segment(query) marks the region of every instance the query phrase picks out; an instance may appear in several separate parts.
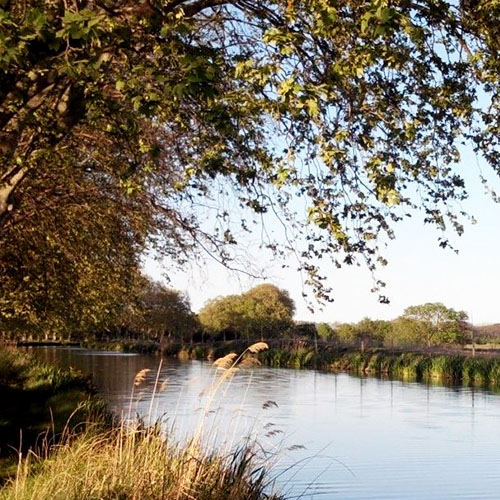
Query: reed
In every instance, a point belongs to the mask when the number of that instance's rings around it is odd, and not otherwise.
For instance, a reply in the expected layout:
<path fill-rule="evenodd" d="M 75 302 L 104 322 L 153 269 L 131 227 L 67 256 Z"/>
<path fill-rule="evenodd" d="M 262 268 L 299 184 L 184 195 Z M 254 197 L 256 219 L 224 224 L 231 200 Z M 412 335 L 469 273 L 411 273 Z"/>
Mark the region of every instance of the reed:
<path fill-rule="evenodd" d="M 144 425 L 151 417 L 138 421 L 127 420 L 106 430 L 97 422 L 88 424 L 77 434 L 67 431 L 57 445 L 46 445 L 37 455 L 33 452 L 20 456 L 16 475 L 0 492 L 0 500 L 219 500 L 232 498 L 240 500 L 277 500 L 281 497 L 270 492 L 271 487 L 267 469 L 270 457 L 250 438 L 236 447 L 220 447 L 215 452 L 210 437 L 205 435 L 206 416 L 211 412 L 212 402 L 224 384 L 238 370 L 259 365 L 257 355 L 267 349 L 267 344 L 258 341 L 240 354 L 230 353 L 214 362 L 215 376 L 208 391 L 206 407 L 192 438 L 183 445 L 174 442 L 160 421 L 153 425 Z M 151 375 L 148 370 L 141 370 L 135 377 L 133 391 L 137 390 Z M 155 394 L 164 385 L 159 382 L 161 363 L 155 379 L 150 412 Z"/>
<path fill-rule="evenodd" d="M 497 361 L 493 361 L 489 359 L 481 358 L 469 358 L 463 361 L 462 374 L 463 382 L 470 385 L 484 386 L 489 384 L 490 382 L 495 383 L 494 369 L 500 365 Z"/>
<path fill-rule="evenodd" d="M 426 378 L 433 380 L 444 381 L 455 383 L 461 383 L 462 379 L 462 367 L 464 359 L 463 357 L 452 355 L 441 355 L 432 357 L 432 360 L 425 373 Z"/>
<path fill-rule="evenodd" d="M 500 359 L 474 358 L 457 355 L 437 355 L 414 352 L 396 353 L 377 350 L 370 350 L 363 352 L 339 350 L 325 350 L 315 353 L 313 347 L 308 345 L 297 348 L 293 346 L 281 348 L 273 348 L 260 356 L 260 360 L 266 365 L 276 367 L 304 368 L 319 369 L 337 372 L 343 371 L 358 375 L 386 376 L 410 381 L 447 383 L 482 386 L 493 389 L 500 384 Z"/>
<path fill-rule="evenodd" d="M 128 427 L 123 425 L 104 433 L 88 431 L 76 436 L 68 435 L 66 441 L 45 451 L 41 456 L 30 454 L 20 460 L 16 477 L 0 491 L 0 500 L 82 500 L 86 499 L 155 500 L 218 500 L 226 498 L 245 500 L 278 499 L 276 495 L 265 495 L 267 483 L 264 470 L 257 465 L 256 450 L 249 447 L 243 447 L 230 454 L 223 455 L 188 444 L 183 447 L 169 441 L 159 426 L 144 428 L 140 426 Z"/>

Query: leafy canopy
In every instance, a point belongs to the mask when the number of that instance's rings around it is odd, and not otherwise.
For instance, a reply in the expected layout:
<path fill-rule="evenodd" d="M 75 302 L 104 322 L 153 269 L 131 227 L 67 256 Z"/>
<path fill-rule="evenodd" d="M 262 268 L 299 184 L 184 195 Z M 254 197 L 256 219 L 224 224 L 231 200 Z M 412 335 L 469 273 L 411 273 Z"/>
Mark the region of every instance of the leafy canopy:
<path fill-rule="evenodd" d="M 135 333 L 147 338 L 162 340 L 165 336 L 183 341 L 191 337 L 198 329 L 199 325 L 195 315 L 192 311 L 188 297 L 176 290 L 168 288 L 161 284 L 153 281 L 144 276 L 140 276 L 135 285 L 137 292 L 137 303 L 129 303 L 120 316 L 119 322 L 129 333 Z"/>
<path fill-rule="evenodd" d="M 442 0 L 272 0 L 266 3 L 243 0 L 74 0 L 3 0 L 0 4 L 0 243 L 10 256 L 31 231 L 62 212 L 68 226 L 78 228 L 80 215 L 90 220 L 105 217 L 99 207 L 116 203 L 123 235 L 129 235 L 129 221 L 140 219 L 130 249 L 138 255 L 147 245 L 182 261 L 200 248 L 232 267 L 237 229 L 249 231 L 251 221 L 234 215 L 236 206 L 249 210 L 258 222 L 274 214 L 287 226 L 287 244 L 267 236 L 262 243 L 278 254 L 294 248 L 299 268 L 306 271 L 319 297 L 330 298 L 317 262 L 327 254 L 337 266 L 364 258 L 371 270 L 385 262 L 379 250 L 380 243 L 393 236 L 392 224 L 416 209 L 423 211 L 425 222 L 463 232 L 460 203 L 467 195 L 463 179 L 457 170 L 462 142 L 468 142 L 498 173 L 500 165 L 499 85 L 500 63 L 499 2 L 489 0 L 454 2 Z M 97 194 L 89 212 L 78 215 L 59 202 L 60 186 L 75 176 Z M 55 189 L 29 197 L 37 183 Z M 21 285 L 19 296 L 35 294 Z M 66 243 L 67 250 L 76 253 L 80 246 Z M 439 244 L 448 246 L 445 235 Z"/>
<path fill-rule="evenodd" d="M 208 302 L 198 315 L 202 327 L 211 334 L 230 333 L 239 336 L 266 338 L 282 334 L 288 330 L 293 324 L 293 317 L 295 306 L 287 291 L 281 289 L 271 284 L 262 284 L 240 295 L 233 295 L 217 298 Z"/>
<path fill-rule="evenodd" d="M 468 314 L 464 311 L 457 311 L 438 302 L 412 306 L 406 308 L 399 324 L 400 329 L 404 324 L 412 333 L 408 336 L 413 337 L 413 341 L 424 343 L 428 346 L 439 344 L 446 344 L 459 343 L 463 342 L 468 319 Z"/>

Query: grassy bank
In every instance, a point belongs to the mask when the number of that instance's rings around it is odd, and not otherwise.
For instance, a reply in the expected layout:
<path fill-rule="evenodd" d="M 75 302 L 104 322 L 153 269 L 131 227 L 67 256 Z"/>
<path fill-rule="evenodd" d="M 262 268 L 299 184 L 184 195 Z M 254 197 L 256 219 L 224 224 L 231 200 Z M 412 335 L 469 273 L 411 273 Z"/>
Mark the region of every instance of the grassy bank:
<path fill-rule="evenodd" d="M 246 500 L 278 500 L 278 496 L 265 494 L 267 487 L 265 470 L 257 465 L 255 451 L 245 446 L 235 453 L 225 454 L 208 452 L 193 442 L 183 448 L 169 442 L 158 427 L 144 429 L 119 427 L 104 433 L 87 432 L 75 438 L 68 437 L 68 441 L 55 449 L 44 459 L 29 457 L 20 463 L 17 478 L 0 491 L 0 500 L 81 500 L 94 499 L 117 500 L 227 500 L 231 499 Z"/>
<path fill-rule="evenodd" d="M 384 377 L 428 383 L 432 382 L 469 385 L 487 388 L 500 388 L 500 357 L 485 357 L 451 353 L 399 352 L 383 349 L 369 349 L 364 352 L 344 348 L 322 347 L 317 352 L 312 344 L 303 341 L 295 342 L 270 341 L 270 349 L 259 354 L 260 361 L 267 366 L 274 367 L 306 369 L 316 369 L 337 372 L 347 372 L 355 375 Z M 176 355 L 182 359 L 215 359 L 235 350 L 240 350 L 241 340 L 216 345 L 201 345 L 179 348 Z"/>
<path fill-rule="evenodd" d="M 152 340 L 130 339 L 124 338 L 126 339 L 116 339 L 104 341 L 90 341 L 82 342 L 81 346 L 86 348 L 93 349 L 112 351 L 129 353 L 152 354 L 160 353 L 160 344 L 157 342 Z"/>
<path fill-rule="evenodd" d="M 102 402 L 94 396 L 89 379 L 75 370 L 65 371 L 39 362 L 25 352 L 12 348 L 1 346 L 0 351 L 0 397 L 2 402 L 0 406 L 0 481 L 13 472 L 13 464 L 17 461 L 16 450 L 26 451 L 31 448 L 35 449 L 45 441 L 54 441 L 67 428 L 86 420 L 91 413 L 103 411 Z"/>
<path fill-rule="evenodd" d="M 348 348 L 329 345 L 321 345 L 317 352 L 311 341 L 294 339 L 288 340 L 277 339 L 269 341 L 270 349 L 260 354 L 259 360 L 267 366 L 276 367 L 317 369 L 338 372 L 343 371 L 358 375 L 365 375 L 395 378 L 423 382 L 437 382 L 500 388 L 500 354 L 489 349 L 484 352 L 478 349 L 476 357 L 472 357 L 471 352 L 463 349 L 448 353 L 411 351 L 405 352 L 376 348 L 361 352 Z M 201 360 L 214 360 L 233 351 L 242 352 L 248 344 L 245 340 L 187 345 L 174 343 L 162 348 L 158 342 L 127 339 L 91 344 L 86 347 L 126 352 L 132 352 L 148 354 L 162 354 L 168 357 L 177 357 L 182 360 L 196 359 Z"/>
<path fill-rule="evenodd" d="M 398 353 L 373 349 L 363 352 L 359 352 L 335 350 L 325 350 L 317 352 L 311 347 L 292 348 L 288 349 L 274 348 L 261 354 L 261 359 L 267 366 L 320 369 L 338 372 L 343 371 L 359 375 L 367 375 L 394 378 L 428 383 L 433 381 L 437 382 L 478 386 L 485 387 L 500 387 L 500 359 L 475 357 L 451 354 L 433 354 L 414 352 L 408 352 Z"/>

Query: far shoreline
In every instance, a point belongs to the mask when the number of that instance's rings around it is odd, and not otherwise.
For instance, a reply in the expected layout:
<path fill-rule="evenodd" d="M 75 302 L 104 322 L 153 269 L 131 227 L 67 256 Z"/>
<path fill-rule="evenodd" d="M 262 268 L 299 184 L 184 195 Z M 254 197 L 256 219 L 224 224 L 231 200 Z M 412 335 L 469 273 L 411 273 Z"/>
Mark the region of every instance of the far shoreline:
<path fill-rule="evenodd" d="M 474 351 L 471 346 L 451 347 L 434 346 L 429 348 L 372 347 L 362 350 L 358 348 L 325 341 L 317 342 L 307 339 L 264 339 L 270 349 L 258 354 L 258 359 L 262 365 L 277 368 L 310 369 L 334 373 L 346 373 L 358 376 L 368 376 L 426 383 L 439 383 L 474 387 L 487 390 L 500 389 L 500 346 L 475 346 Z M 179 359 L 183 361 L 194 360 L 213 361 L 234 351 L 241 352 L 249 345 L 247 340 L 234 340 L 215 342 L 194 343 L 190 345 L 174 343 L 163 346 L 158 342 L 135 339 L 112 339 L 105 341 L 79 342 L 17 342 L 18 347 L 77 347 L 121 353 L 131 353 L 160 356 Z"/>

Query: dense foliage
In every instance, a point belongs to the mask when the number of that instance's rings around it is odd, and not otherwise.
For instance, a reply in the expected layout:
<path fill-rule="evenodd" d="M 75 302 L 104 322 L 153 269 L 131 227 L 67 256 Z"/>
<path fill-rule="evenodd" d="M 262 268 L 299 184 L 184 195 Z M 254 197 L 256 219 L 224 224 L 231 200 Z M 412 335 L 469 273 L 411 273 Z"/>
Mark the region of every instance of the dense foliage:
<path fill-rule="evenodd" d="M 332 326 L 333 333 L 329 334 L 329 339 L 336 339 L 341 342 L 359 347 L 363 350 L 365 346 L 408 347 L 425 347 L 464 344 L 472 339 L 472 327 L 468 322 L 468 315 L 463 311 L 457 311 L 440 303 L 426 303 L 426 304 L 407 307 L 402 316 L 390 321 L 365 318 L 357 323 L 346 323 L 336 324 Z"/>
<path fill-rule="evenodd" d="M 462 311 L 458 311 L 447 307 L 441 303 L 427 303 L 422 305 L 411 306 L 405 309 L 402 320 L 399 324 L 400 331 L 399 334 L 405 336 L 403 324 L 410 330 L 409 335 L 416 341 L 420 343 L 424 343 L 428 346 L 439 344 L 459 344 L 464 342 L 468 326 L 468 316 L 466 312 Z"/>
<path fill-rule="evenodd" d="M 344 342 L 360 346 L 363 351 L 366 345 L 376 346 L 382 345 L 391 332 L 392 326 L 390 322 L 381 320 L 373 320 L 369 318 L 365 318 L 356 324 L 341 324 L 337 326 L 336 334 L 339 339 Z"/>
<path fill-rule="evenodd" d="M 133 200 L 125 198 L 104 180 L 96 193 L 97 186 L 72 169 L 59 165 L 49 177 L 37 180 L 35 186 L 25 185 L 23 201 L 24 213 L 11 221 L 0 238 L 0 332 L 4 338 L 47 339 L 66 339 L 93 334 L 109 327 L 125 304 L 133 300 L 134 289 L 138 276 L 138 253 L 143 246 L 139 222 L 132 212 Z M 54 196 L 55 200 L 44 202 L 43 207 L 38 207 L 36 200 Z M 104 196 L 109 187 L 111 192 Z"/>
<path fill-rule="evenodd" d="M 264 284 L 253 288 L 246 293 L 217 298 L 208 302 L 199 314 L 199 319 L 202 326 L 209 334 L 217 336 L 221 334 L 225 337 L 229 335 L 233 337 L 258 338 L 268 338 L 281 335 L 290 329 L 293 324 L 293 316 L 295 309 L 294 303 L 286 291 L 270 284 Z"/>
<path fill-rule="evenodd" d="M 161 343 L 168 339 L 183 342 L 188 340 L 192 341 L 193 335 L 200 327 L 196 316 L 191 310 L 189 299 L 179 291 L 168 288 L 161 284 L 150 280 L 142 276 L 138 285 L 137 302 L 127 305 L 118 321 L 123 330 L 121 334 L 130 337 L 141 337 L 145 339 L 155 340 Z"/>
<path fill-rule="evenodd" d="M 260 223 L 275 215 L 286 227 L 287 243 L 263 232 L 263 245 L 278 254 L 292 248 L 320 298 L 330 298 L 319 271 L 318 260 L 328 254 L 337 266 L 365 259 L 370 269 L 385 262 L 379 251 L 379 241 L 393 236 L 392 224 L 413 209 L 421 209 L 425 222 L 462 231 L 460 202 L 467 194 L 458 169 L 461 142 L 467 141 L 497 172 L 499 168 L 499 4 L 490 0 L 456 2 L 441 0 L 332 0 L 251 2 L 244 0 L 75 0 L 3 0 L 0 5 L 0 231 L 1 327 L 9 329 L 13 323 L 45 330 L 82 328 L 112 317 L 128 286 L 122 277 L 137 270 L 138 255 L 149 246 L 181 261 L 201 248 L 233 268 L 239 232 L 252 229 L 252 217 Z M 65 287 L 69 290 L 68 315 L 63 310 Z M 439 244 L 449 245 L 445 235 Z M 238 208 L 249 209 L 243 217 Z"/>

